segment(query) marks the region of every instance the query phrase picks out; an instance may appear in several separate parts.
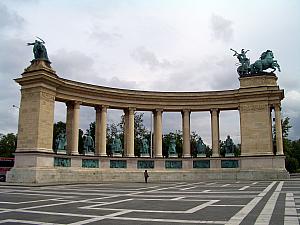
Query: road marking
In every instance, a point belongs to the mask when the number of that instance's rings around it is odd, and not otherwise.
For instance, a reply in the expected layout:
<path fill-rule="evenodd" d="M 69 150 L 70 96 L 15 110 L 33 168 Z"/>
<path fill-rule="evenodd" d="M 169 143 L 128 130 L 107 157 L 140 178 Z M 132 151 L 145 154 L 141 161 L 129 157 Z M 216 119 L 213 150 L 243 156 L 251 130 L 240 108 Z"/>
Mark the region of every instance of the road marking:
<path fill-rule="evenodd" d="M 253 182 L 252 185 L 255 185 L 259 182 Z"/>
<path fill-rule="evenodd" d="M 261 212 L 256 220 L 255 224 L 264 225 L 269 225 L 270 220 L 272 215 L 277 201 L 281 190 L 284 183 L 282 180 L 277 187 L 274 192 L 269 199 Z"/>
<path fill-rule="evenodd" d="M 116 216 L 123 215 L 127 213 L 131 212 L 131 210 L 123 210 L 125 211 L 118 212 L 103 216 L 97 217 L 82 221 L 75 222 L 68 225 L 81 225 L 90 223 L 98 221 L 105 219 L 110 219 Z"/>
<path fill-rule="evenodd" d="M 250 187 L 251 186 L 245 186 L 237 190 L 240 190 L 241 191 L 246 189 Z"/>
<path fill-rule="evenodd" d="M 182 195 L 181 197 L 173 198 L 170 200 L 180 200 L 184 198 Z"/>
<path fill-rule="evenodd" d="M 78 207 L 81 209 L 91 209 L 101 206 L 103 206 L 115 204 L 129 201 L 134 200 L 132 199 L 123 199 L 125 200 L 121 200 L 110 202 L 109 202 L 98 204 L 88 205 L 90 206 Z"/>
<path fill-rule="evenodd" d="M 299 225 L 298 214 L 297 215 L 297 210 L 294 198 L 293 193 L 286 193 L 285 205 L 285 209 L 284 224 L 287 225 Z"/>
<path fill-rule="evenodd" d="M 185 211 L 184 213 L 193 213 L 200 210 L 201 209 L 202 209 L 215 203 L 219 201 L 220 200 L 212 200 L 210 201 L 197 206 Z"/>
<path fill-rule="evenodd" d="M 35 221 L 23 220 L 9 219 L 4 220 L 0 221 L 0 225 L 2 223 L 17 223 L 17 224 L 21 223 L 28 224 L 45 225 L 62 225 L 64 224 L 53 223 L 39 222 Z"/>
<path fill-rule="evenodd" d="M 220 187 L 225 187 L 231 185 L 229 184 L 225 184 Z"/>
<path fill-rule="evenodd" d="M 210 190 L 206 190 L 202 191 L 202 193 L 206 193 L 212 191 Z"/>
<path fill-rule="evenodd" d="M 244 207 L 237 213 L 232 217 L 230 219 L 226 224 L 227 225 L 239 225 L 242 221 L 251 211 L 261 200 L 270 190 L 276 183 L 274 180 L 268 187 L 264 189 L 262 193 L 261 193 L 253 199 Z"/>
<path fill-rule="evenodd" d="M 179 190 L 187 190 L 192 189 L 197 187 L 195 186 L 191 186 L 193 187 L 189 187 L 181 189 Z"/>
<path fill-rule="evenodd" d="M 38 202 L 51 201 L 59 201 L 63 199 L 59 198 L 52 198 L 54 199 L 50 199 L 34 200 L 30 201 L 16 202 L 5 202 L 1 201 L 0 204 L 9 204 L 16 205 L 23 204 L 34 203 Z"/>
<path fill-rule="evenodd" d="M 227 222 L 225 221 L 208 221 L 194 220 L 190 220 L 168 219 L 164 219 L 146 218 L 142 218 L 124 217 L 113 217 L 109 219 L 117 220 L 134 221 L 154 222 L 160 222 L 173 223 L 190 224 L 224 224 Z M 131 223 L 126 223 L 129 224 Z"/>

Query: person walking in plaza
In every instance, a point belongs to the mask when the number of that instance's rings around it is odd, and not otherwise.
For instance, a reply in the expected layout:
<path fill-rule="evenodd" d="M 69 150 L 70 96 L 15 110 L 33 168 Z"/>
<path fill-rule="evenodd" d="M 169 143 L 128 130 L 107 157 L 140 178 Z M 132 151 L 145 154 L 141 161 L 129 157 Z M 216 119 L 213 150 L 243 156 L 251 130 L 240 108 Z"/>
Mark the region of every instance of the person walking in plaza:
<path fill-rule="evenodd" d="M 146 171 L 145 169 L 144 174 L 145 183 L 147 183 L 148 178 L 149 176 L 147 170 Z"/>

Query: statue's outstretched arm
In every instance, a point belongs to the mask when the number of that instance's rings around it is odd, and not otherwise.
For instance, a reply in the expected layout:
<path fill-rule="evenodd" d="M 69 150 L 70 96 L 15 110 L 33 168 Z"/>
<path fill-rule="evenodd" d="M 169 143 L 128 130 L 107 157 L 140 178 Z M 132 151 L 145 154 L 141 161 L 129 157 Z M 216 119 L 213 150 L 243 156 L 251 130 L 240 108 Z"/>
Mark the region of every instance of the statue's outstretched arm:
<path fill-rule="evenodd" d="M 233 56 L 239 55 L 237 54 L 239 53 L 235 50 L 231 48 L 229 49 L 234 52 L 234 55 Z"/>
<path fill-rule="evenodd" d="M 36 44 L 34 43 L 27 43 L 27 46 Z"/>

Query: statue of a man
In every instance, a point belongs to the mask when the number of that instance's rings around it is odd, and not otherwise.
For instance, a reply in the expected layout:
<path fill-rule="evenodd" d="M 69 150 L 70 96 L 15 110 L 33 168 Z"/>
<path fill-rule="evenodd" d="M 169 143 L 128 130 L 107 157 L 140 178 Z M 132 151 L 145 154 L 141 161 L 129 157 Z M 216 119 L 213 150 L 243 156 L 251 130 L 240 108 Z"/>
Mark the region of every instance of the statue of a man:
<path fill-rule="evenodd" d="M 33 45 L 33 49 L 34 57 L 35 60 L 44 60 L 50 62 L 49 57 L 48 59 L 47 51 L 44 45 L 45 43 L 42 39 L 37 37 L 40 40 L 35 40 L 35 42 L 31 43 L 27 43 L 28 47 L 29 45 Z"/>
<path fill-rule="evenodd" d="M 225 141 L 225 152 L 226 154 L 230 154 L 234 152 L 234 145 L 233 141 L 230 137 L 230 135 L 228 135 L 226 140 Z"/>
<path fill-rule="evenodd" d="M 66 148 L 67 143 L 66 138 L 66 136 L 64 132 L 62 130 L 57 137 L 55 142 L 56 144 L 56 149 L 59 150 L 65 150 Z"/>
<path fill-rule="evenodd" d="M 116 136 L 113 140 L 112 145 L 112 153 L 122 153 L 122 143 L 119 137 L 118 136 L 117 134 Z"/>
<path fill-rule="evenodd" d="M 84 142 L 84 148 L 86 152 L 92 152 L 94 148 L 94 141 L 90 134 L 90 131 L 88 131 L 86 135 L 84 136 L 86 136 Z"/>
<path fill-rule="evenodd" d="M 250 64 L 250 60 L 251 59 L 247 58 L 246 53 L 250 50 L 246 50 L 246 51 L 243 49 L 242 48 L 241 53 L 238 53 L 236 50 L 230 49 L 231 50 L 235 53 L 234 54 L 233 56 L 237 56 L 238 59 L 241 65 L 238 69 L 238 71 L 240 75 L 247 74 L 249 69 Z"/>
<path fill-rule="evenodd" d="M 176 141 L 174 136 L 172 136 L 170 140 L 170 144 L 168 149 L 168 153 L 169 155 L 173 155 L 177 153 L 176 150 Z"/>
<path fill-rule="evenodd" d="M 148 154 L 149 152 L 149 147 L 147 139 L 143 138 L 145 139 L 142 139 L 142 147 L 141 154 Z"/>
<path fill-rule="evenodd" d="M 201 137 L 200 136 L 197 142 L 196 148 L 197 150 L 197 154 L 205 154 L 206 146 L 203 141 Z"/>

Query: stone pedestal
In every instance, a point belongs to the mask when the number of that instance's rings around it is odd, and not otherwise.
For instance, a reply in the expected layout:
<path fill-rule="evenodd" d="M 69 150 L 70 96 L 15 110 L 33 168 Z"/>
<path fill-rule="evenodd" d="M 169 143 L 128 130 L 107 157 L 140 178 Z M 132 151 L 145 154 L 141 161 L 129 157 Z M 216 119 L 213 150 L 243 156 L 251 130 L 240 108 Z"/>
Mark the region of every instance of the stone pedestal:
<path fill-rule="evenodd" d="M 273 155 L 272 131 L 271 110 L 274 101 L 268 97 L 259 96 L 256 99 L 254 94 L 252 99 L 242 99 L 239 106 L 240 120 L 241 144 L 241 155 L 244 156 L 267 155 Z M 279 89 L 276 82 L 277 77 L 273 75 L 259 75 L 248 77 L 240 78 L 240 84 L 241 86 L 239 91 L 241 95 L 247 94 L 254 89 L 257 93 L 262 92 L 267 90 L 271 90 L 278 91 Z"/>
<path fill-rule="evenodd" d="M 21 102 L 19 112 L 18 137 L 17 149 L 16 152 L 47 152 L 52 153 L 53 128 L 54 114 L 54 109 L 56 90 L 54 83 L 57 76 L 54 71 L 43 61 L 37 60 L 33 60 L 31 66 L 29 66 L 22 75 L 22 78 L 14 79 L 22 86 L 21 91 Z M 47 84 L 38 78 L 44 78 L 48 80 Z M 30 82 L 35 79 L 34 85 Z"/>

